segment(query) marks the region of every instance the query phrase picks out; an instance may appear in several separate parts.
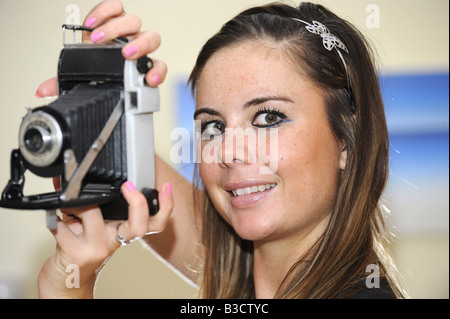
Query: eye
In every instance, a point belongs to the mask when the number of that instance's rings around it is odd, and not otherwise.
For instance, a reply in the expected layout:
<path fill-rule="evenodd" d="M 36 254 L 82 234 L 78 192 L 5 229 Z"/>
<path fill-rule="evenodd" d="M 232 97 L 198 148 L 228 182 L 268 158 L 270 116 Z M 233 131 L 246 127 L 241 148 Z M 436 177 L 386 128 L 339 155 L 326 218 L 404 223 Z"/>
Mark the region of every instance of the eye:
<path fill-rule="evenodd" d="M 215 120 L 211 121 L 208 121 L 204 123 L 201 124 L 202 141 L 203 140 L 211 140 L 214 136 L 218 136 L 224 133 L 225 131 L 225 124 L 222 122 Z"/>
<path fill-rule="evenodd" d="M 269 128 L 277 125 L 287 118 L 287 116 L 280 112 L 276 110 L 272 110 L 264 109 L 257 112 L 253 121 L 252 124 L 257 127 L 265 128 Z"/>

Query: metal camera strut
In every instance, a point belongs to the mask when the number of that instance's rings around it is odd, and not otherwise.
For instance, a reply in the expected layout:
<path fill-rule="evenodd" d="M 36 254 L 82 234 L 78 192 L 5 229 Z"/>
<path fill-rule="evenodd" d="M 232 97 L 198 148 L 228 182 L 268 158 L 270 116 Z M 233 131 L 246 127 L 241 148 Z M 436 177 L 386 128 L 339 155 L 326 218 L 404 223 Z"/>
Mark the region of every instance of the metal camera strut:
<path fill-rule="evenodd" d="M 11 152 L 10 179 L 2 194 L 0 207 L 22 209 L 44 209 L 47 213 L 47 228 L 56 229 L 56 209 L 99 204 L 106 219 L 126 219 L 128 205 L 121 195 L 119 180 L 114 177 L 114 183 L 104 181 L 96 182 L 89 179 L 85 181 L 93 166 L 106 144 L 111 145 L 110 139 L 117 129 L 125 130 L 118 143 L 114 136 L 114 145 L 122 145 L 120 150 L 126 149 L 127 152 L 111 153 L 124 158 L 125 178 L 131 181 L 147 198 L 150 214 L 154 214 L 159 210 L 158 193 L 154 188 L 153 112 L 159 111 L 159 89 L 149 87 L 145 82 L 145 75 L 153 66 L 152 60 L 146 56 L 134 61 L 124 60 L 120 50 L 129 40 L 121 37 L 114 40 L 112 45 L 75 44 L 66 44 L 66 29 L 74 32 L 73 41 L 76 42 L 75 31 L 92 31 L 92 29 L 75 25 L 62 25 L 64 46 L 58 65 L 58 87 L 60 95 L 56 101 L 65 107 L 65 103 L 62 97 L 67 92 L 77 92 L 76 98 L 85 96 L 74 88 L 74 83 L 80 82 L 103 85 L 103 79 L 117 83 L 113 85 L 116 96 L 109 114 L 101 122 L 96 135 L 88 135 L 92 142 L 86 151 L 81 153 L 68 144 L 63 149 L 61 156 L 58 160 L 58 174 L 51 174 L 47 169 L 52 169 L 49 162 L 35 164 L 25 159 L 23 146 Z M 49 177 L 62 174 L 61 190 L 56 192 L 24 196 L 23 191 L 25 180 L 25 173 L 27 169 L 40 176 Z M 29 110 L 22 124 L 33 111 L 37 114 L 43 112 L 37 109 Z M 72 139 L 76 140 L 80 137 L 73 133 Z M 118 84 L 121 91 L 115 91 Z M 40 132 L 38 127 L 33 133 Z M 40 171 L 42 164 L 45 172 Z M 97 88 L 94 95 L 98 96 Z M 79 159 L 75 158 L 78 151 Z M 51 156 L 48 161 L 53 161 Z"/>

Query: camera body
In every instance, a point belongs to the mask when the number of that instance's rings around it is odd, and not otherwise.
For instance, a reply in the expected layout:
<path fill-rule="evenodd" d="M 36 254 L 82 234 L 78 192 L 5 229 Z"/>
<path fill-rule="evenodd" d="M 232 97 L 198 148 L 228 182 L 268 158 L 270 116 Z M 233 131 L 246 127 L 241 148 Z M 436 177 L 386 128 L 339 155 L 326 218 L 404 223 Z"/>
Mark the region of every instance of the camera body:
<path fill-rule="evenodd" d="M 58 65 L 58 98 L 47 105 L 28 110 L 19 128 L 19 148 L 11 152 L 11 177 L 2 195 L 0 206 L 9 208 L 26 209 L 43 209 L 50 210 L 91 205 L 100 205 L 105 219 L 127 219 L 127 205 L 120 192 L 120 185 L 128 179 L 147 196 L 151 214 L 158 211 L 157 192 L 153 190 L 155 175 L 154 158 L 153 113 L 159 110 L 159 90 L 145 84 L 145 75 L 152 66 L 151 59 L 144 57 L 137 61 L 128 61 L 123 58 L 120 44 L 97 45 L 87 44 L 65 45 L 60 55 Z M 24 196 L 23 191 L 26 169 L 41 177 L 61 176 L 61 189 L 52 193 Z"/>

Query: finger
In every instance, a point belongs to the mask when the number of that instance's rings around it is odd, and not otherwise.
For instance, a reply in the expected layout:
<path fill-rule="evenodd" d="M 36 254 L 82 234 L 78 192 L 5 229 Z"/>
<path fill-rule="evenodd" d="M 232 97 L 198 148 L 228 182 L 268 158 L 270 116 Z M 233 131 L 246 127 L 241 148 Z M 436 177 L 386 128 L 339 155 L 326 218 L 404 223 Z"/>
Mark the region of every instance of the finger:
<path fill-rule="evenodd" d="M 60 176 L 56 176 L 52 178 L 53 182 L 53 185 L 55 190 L 58 191 L 61 189 L 61 180 Z"/>
<path fill-rule="evenodd" d="M 130 41 L 122 50 L 123 54 L 127 59 L 134 60 L 138 58 L 153 52 L 160 46 L 161 42 L 161 37 L 159 33 L 154 31 L 147 31 L 139 33 L 137 37 Z"/>
<path fill-rule="evenodd" d="M 53 97 L 58 95 L 58 90 L 57 79 L 58 78 L 54 77 L 40 84 L 40 85 L 37 90 L 35 95 L 39 98 L 48 97 Z"/>
<path fill-rule="evenodd" d="M 152 59 L 153 61 L 153 66 L 151 70 L 146 74 L 146 81 L 148 85 L 152 87 L 156 87 L 161 84 L 165 80 L 167 73 L 167 64 L 162 61 L 154 59 Z"/>
<path fill-rule="evenodd" d="M 120 1 L 116 0 L 108 0 L 100 3 L 93 8 L 88 14 L 85 19 L 83 23 L 86 26 L 90 28 L 95 28 L 114 17 L 120 16 L 125 14 L 123 5 Z"/>
<path fill-rule="evenodd" d="M 141 27 L 141 20 L 137 16 L 131 15 L 127 15 L 112 19 L 107 22 L 94 30 L 93 31 L 90 36 L 91 41 L 98 44 L 108 42 L 118 37 L 130 35 L 138 33 Z"/>
<path fill-rule="evenodd" d="M 68 216 L 72 218 L 76 218 L 81 220 L 80 215 L 85 212 L 87 208 L 85 207 L 65 207 L 60 209 L 63 214 Z"/>
<path fill-rule="evenodd" d="M 56 229 L 52 229 L 50 230 L 54 237 L 58 245 L 64 250 L 68 249 L 72 249 L 78 245 L 79 240 L 76 234 L 70 229 L 68 225 L 66 225 L 57 215 L 57 222 Z"/>
<path fill-rule="evenodd" d="M 79 235 L 82 233 L 90 239 L 88 240 L 98 240 L 103 237 L 106 233 L 104 220 L 100 210 L 96 205 L 91 207 L 85 207 L 65 208 L 60 210 L 63 214 L 63 221 L 73 230 L 74 234 Z M 72 224 L 75 224 L 72 229 Z"/>
<path fill-rule="evenodd" d="M 124 57 L 131 60 L 135 60 L 141 57 L 153 52 L 160 46 L 161 42 L 161 38 L 158 32 L 152 31 L 148 31 L 138 34 L 140 35 L 126 45 L 122 50 Z M 165 79 L 167 74 L 167 65 L 162 61 L 156 59 L 152 59 L 153 63 L 153 67 L 146 75 L 146 81 L 148 85 L 152 87 L 156 87 L 162 83 Z"/>
<path fill-rule="evenodd" d="M 141 237 L 145 235 L 148 231 L 149 209 L 147 201 L 144 195 L 135 188 L 133 184 L 129 180 L 121 186 L 122 193 L 128 204 L 128 220 L 122 223 L 120 235 L 127 240 L 130 240 L 136 237 Z"/>
<path fill-rule="evenodd" d="M 166 227 L 170 216 L 173 210 L 174 206 L 174 202 L 172 192 L 172 187 L 171 183 L 167 183 L 162 186 L 158 196 L 159 204 L 159 208 L 160 206 L 159 212 L 155 215 L 150 217 L 149 222 L 149 232 L 162 232 Z"/>
<path fill-rule="evenodd" d="M 84 234 L 88 241 L 91 242 L 98 243 L 102 241 L 103 239 L 107 238 L 107 233 L 103 217 L 101 211 L 99 207 L 96 206 L 94 207 L 85 208 L 82 212 L 77 214 L 76 216 L 81 219 L 83 226 L 84 230 Z"/>
<path fill-rule="evenodd" d="M 83 237 L 84 235 L 84 228 L 81 219 L 78 218 L 72 215 L 71 216 L 63 214 L 62 219 L 65 224 L 71 231 L 75 236 L 79 237 Z"/>

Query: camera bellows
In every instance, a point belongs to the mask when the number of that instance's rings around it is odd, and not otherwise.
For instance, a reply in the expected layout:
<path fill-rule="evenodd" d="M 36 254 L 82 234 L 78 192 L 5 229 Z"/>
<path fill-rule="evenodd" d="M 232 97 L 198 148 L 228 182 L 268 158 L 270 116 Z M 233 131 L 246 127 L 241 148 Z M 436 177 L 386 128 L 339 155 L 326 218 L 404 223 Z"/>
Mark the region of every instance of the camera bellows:
<path fill-rule="evenodd" d="M 63 173 L 64 162 L 63 155 L 65 150 L 72 149 L 78 163 L 80 163 L 102 130 L 115 107 L 122 97 L 123 83 L 82 83 L 75 86 L 72 90 L 64 92 L 57 100 L 46 106 L 35 109 L 29 116 L 30 120 L 26 121 L 26 126 L 23 130 L 22 152 L 29 165 L 29 169 L 38 175 L 50 177 Z M 109 182 L 121 182 L 127 179 L 126 146 L 125 119 L 123 115 L 109 139 L 96 159 L 84 179 L 84 183 Z M 39 161 L 46 157 L 57 156 L 56 160 L 48 166 L 40 165 Z M 62 133 L 62 138 L 58 138 L 58 132 Z M 42 120 L 45 116 L 48 120 Z"/>

